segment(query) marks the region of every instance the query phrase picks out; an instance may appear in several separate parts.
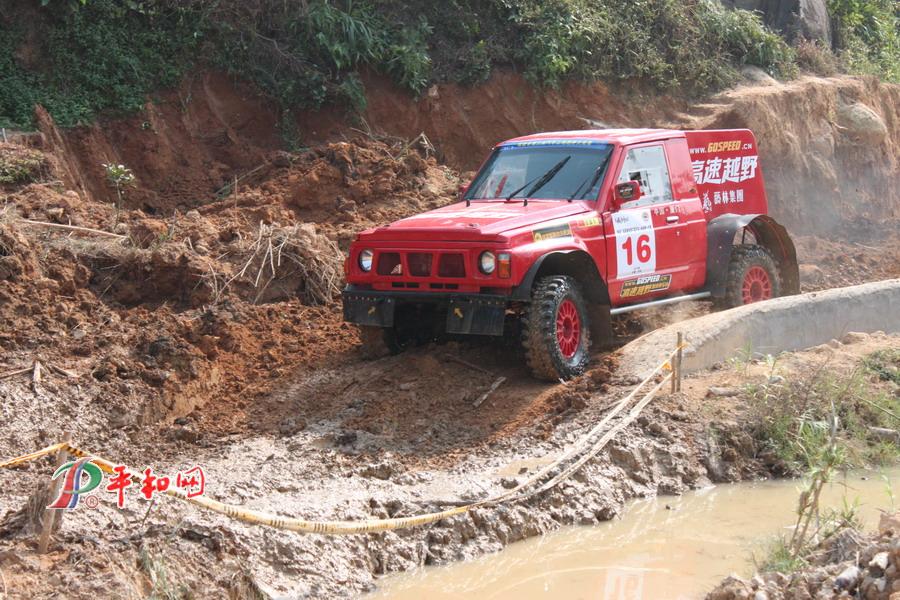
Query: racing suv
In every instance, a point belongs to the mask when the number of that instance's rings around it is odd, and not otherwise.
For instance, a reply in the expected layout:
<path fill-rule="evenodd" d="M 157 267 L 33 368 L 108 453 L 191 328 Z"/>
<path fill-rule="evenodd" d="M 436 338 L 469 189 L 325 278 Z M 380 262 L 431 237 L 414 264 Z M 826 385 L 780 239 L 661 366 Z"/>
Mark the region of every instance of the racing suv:
<path fill-rule="evenodd" d="M 360 233 L 351 247 L 345 267 L 348 285 L 343 293 L 344 319 L 359 325 L 364 348 L 374 355 L 396 351 L 449 334 L 490 336 L 519 335 L 530 370 L 536 377 L 549 380 L 568 379 L 583 373 L 591 355 L 591 339 L 609 343 L 612 315 L 684 301 L 708 299 L 723 307 L 734 307 L 800 291 L 796 251 L 786 229 L 770 217 L 756 141 L 750 130 L 675 131 L 627 129 L 540 133 L 497 144 L 471 183 L 460 188 L 459 202 Z"/>

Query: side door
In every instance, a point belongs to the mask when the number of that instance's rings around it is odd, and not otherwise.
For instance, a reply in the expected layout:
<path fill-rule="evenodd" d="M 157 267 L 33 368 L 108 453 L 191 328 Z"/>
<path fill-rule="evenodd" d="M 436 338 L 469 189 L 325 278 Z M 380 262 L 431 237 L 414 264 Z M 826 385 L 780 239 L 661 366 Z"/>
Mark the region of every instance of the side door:
<path fill-rule="evenodd" d="M 638 199 L 618 206 L 609 202 L 610 210 L 603 214 L 604 228 L 607 234 L 608 286 L 613 304 L 618 305 L 650 300 L 655 297 L 696 290 L 704 284 L 706 254 L 705 224 L 699 198 L 678 197 L 691 194 L 680 187 L 673 191 L 666 141 L 630 146 L 623 154 L 614 185 L 636 180 L 641 186 L 642 196 Z"/>

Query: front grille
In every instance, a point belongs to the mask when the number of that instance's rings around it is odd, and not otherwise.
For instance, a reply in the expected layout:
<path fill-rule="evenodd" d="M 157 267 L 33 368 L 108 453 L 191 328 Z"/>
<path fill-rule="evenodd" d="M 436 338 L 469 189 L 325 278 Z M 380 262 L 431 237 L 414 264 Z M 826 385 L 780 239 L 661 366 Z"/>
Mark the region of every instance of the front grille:
<path fill-rule="evenodd" d="M 409 275 L 417 277 L 425 277 L 430 276 L 433 259 L 433 255 L 430 253 L 409 253 L 407 259 L 409 270 Z"/>
<path fill-rule="evenodd" d="M 465 277 L 465 262 L 462 254 L 444 254 L 440 256 L 438 274 L 440 277 L 455 278 L 460 278 Z"/>
<path fill-rule="evenodd" d="M 380 254 L 378 259 L 377 272 L 380 275 L 401 275 L 402 273 L 400 254 L 393 252 Z"/>

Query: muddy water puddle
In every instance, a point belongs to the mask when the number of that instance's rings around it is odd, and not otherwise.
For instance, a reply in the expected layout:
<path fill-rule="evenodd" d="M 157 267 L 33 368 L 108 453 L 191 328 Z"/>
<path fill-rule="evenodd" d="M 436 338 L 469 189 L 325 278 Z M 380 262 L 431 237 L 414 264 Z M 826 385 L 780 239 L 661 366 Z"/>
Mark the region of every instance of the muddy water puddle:
<path fill-rule="evenodd" d="M 752 556 L 761 552 L 774 536 L 787 531 L 793 522 L 800 481 L 776 481 L 717 486 L 676 497 L 664 497 L 631 502 L 620 519 L 594 526 L 569 528 L 513 544 L 499 553 L 463 563 L 440 567 L 428 567 L 382 580 L 370 600 L 441 599 L 462 598 L 527 600 L 532 598 L 551 599 L 644 600 L 701 598 L 724 577 L 732 573 L 748 576 L 753 572 Z M 900 467 L 881 472 L 853 473 L 838 477 L 824 494 L 823 506 L 839 509 L 846 503 L 858 505 L 858 513 L 867 528 L 876 526 L 880 509 L 900 504 Z"/>

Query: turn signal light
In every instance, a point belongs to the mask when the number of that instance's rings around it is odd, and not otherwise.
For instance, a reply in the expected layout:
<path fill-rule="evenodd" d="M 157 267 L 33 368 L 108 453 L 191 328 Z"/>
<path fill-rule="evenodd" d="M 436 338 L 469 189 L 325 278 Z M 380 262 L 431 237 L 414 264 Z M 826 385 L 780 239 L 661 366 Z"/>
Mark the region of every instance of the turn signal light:
<path fill-rule="evenodd" d="M 511 255 L 508 253 L 499 253 L 497 256 L 497 273 L 499 278 L 507 279 L 511 277 Z"/>

